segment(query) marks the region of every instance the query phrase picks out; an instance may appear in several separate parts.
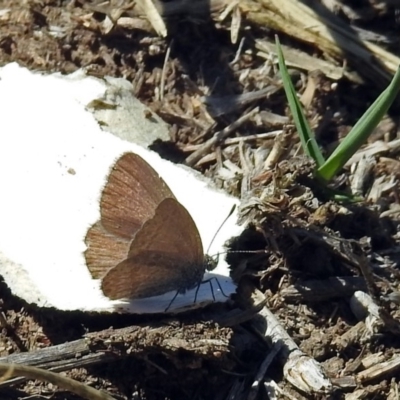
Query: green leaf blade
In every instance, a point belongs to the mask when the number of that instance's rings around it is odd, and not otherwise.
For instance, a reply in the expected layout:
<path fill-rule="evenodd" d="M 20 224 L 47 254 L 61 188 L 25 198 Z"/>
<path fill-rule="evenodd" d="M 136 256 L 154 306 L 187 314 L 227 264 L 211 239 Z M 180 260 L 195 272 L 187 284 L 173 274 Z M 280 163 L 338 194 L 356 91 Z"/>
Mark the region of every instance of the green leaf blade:
<path fill-rule="evenodd" d="M 314 135 L 302 110 L 302 107 L 298 98 L 289 74 L 286 67 L 283 54 L 278 37 L 276 35 L 276 42 L 279 66 L 279 69 L 281 73 L 283 84 L 286 95 L 296 128 L 298 132 L 304 152 L 316 162 L 318 168 L 320 167 L 326 162 L 315 139 Z"/>

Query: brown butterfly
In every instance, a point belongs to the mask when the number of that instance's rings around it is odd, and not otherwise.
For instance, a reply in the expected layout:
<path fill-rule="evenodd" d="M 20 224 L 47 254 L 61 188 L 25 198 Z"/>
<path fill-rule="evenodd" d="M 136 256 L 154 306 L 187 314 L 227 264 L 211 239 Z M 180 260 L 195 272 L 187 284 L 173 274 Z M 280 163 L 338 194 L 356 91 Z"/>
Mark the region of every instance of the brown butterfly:
<path fill-rule="evenodd" d="M 156 296 L 175 290 L 179 293 L 183 293 L 201 283 L 205 270 L 215 267 L 208 256 L 204 256 L 202 242 L 197 228 L 189 213 L 177 200 L 167 185 L 151 166 L 136 154 L 126 153 L 119 158 L 112 168 L 101 196 L 100 205 L 101 219 L 88 230 L 85 240 L 87 247 L 85 253 L 86 263 L 93 278 L 102 280 L 101 287 L 104 295 L 111 299 L 129 298 L 134 299 Z"/>

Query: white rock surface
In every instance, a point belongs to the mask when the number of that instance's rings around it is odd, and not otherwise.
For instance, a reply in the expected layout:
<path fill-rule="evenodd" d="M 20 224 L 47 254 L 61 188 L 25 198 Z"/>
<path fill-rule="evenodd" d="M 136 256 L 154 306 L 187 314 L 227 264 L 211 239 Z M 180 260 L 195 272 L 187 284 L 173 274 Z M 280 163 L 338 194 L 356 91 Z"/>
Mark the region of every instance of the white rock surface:
<path fill-rule="evenodd" d="M 165 180 L 177 198 L 189 211 L 197 224 L 206 250 L 219 226 L 237 200 L 209 187 L 203 177 L 193 171 L 161 159 L 158 155 L 136 144 L 131 143 L 102 130 L 86 106 L 96 100 L 104 100 L 111 81 L 107 82 L 91 77 L 85 77 L 82 71 L 66 77 L 56 74 L 47 76 L 31 72 L 13 63 L 0 69 L 0 254 L 0 273 L 15 295 L 44 307 L 55 307 L 60 310 L 121 311 L 136 313 L 163 312 L 175 293 L 170 293 L 153 298 L 131 301 L 111 301 L 102 294 L 99 281 L 91 278 L 84 259 L 86 230 L 100 218 L 98 202 L 105 179 L 113 162 L 124 152 L 132 151 L 143 157 Z M 223 227 L 211 247 L 209 255 L 224 251 L 223 245 L 228 238 L 240 234 L 242 229 L 236 225 L 235 213 Z M 227 265 L 222 255 L 216 273 L 226 295 L 231 293 L 236 289 L 229 276 Z M 177 297 L 169 311 L 175 311 L 180 308 L 193 307 L 194 294 L 193 290 Z M 203 284 L 200 288 L 197 306 L 213 300 L 209 284 Z M 132 132 L 140 125 L 139 136 L 144 130 L 153 131 L 155 127 L 145 127 L 131 118 Z M 217 301 L 226 301 L 214 281 L 214 290 Z M 130 131 L 124 117 L 122 131 Z M 165 135 L 166 127 L 160 125 L 161 133 L 157 137 Z M 109 122 L 105 129 L 119 130 Z"/>

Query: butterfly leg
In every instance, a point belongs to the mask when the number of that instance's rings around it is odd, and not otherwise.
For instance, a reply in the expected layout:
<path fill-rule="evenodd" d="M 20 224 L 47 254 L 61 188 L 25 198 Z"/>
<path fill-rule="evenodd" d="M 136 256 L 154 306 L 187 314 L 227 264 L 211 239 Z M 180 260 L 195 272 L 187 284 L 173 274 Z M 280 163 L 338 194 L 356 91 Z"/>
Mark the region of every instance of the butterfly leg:
<path fill-rule="evenodd" d="M 216 300 L 212 283 L 212 280 L 215 279 L 220 290 L 223 296 L 227 298 L 230 297 L 225 294 L 219 281 L 216 277 L 212 277 L 212 278 L 205 280 L 199 283 L 196 290 L 195 294 L 194 303 L 196 303 L 199 289 L 201 285 L 205 283 L 209 283 L 211 292 L 212 293 L 213 301 L 215 301 Z"/>
<path fill-rule="evenodd" d="M 212 279 L 210 279 L 209 282 L 211 293 L 213 298 L 213 302 L 215 302 L 216 298 L 215 300 L 215 296 L 214 289 L 212 283 Z"/>
<path fill-rule="evenodd" d="M 211 292 L 212 294 L 213 300 L 215 303 L 215 296 L 213 287 L 211 281 L 212 277 L 211 279 L 200 282 L 197 286 L 196 293 L 195 291 L 194 303 L 196 303 L 199 289 L 201 285 L 205 283 L 209 283 L 210 285 Z"/>
<path fill-rule="evenodd" d="M 167 312 L 170 308 L 175 300 L 179 293 L 179 291 L 176 291 L 175 295 L 174 296 L 167 307 L 166 308 L 164 312 Z"/>
<path fill-rule="evenodd" d="M 228 298 L 229 296 L 225 294 L 219 281 L 217 278 L 212 278 L 210 279 L 215 279 L 219 288 L 221 292 L 224 297 Z"/>
<path fill-rule="evenodd" d="M 215 279 L 220 290 L 222 295 L 227 298 L 229 297 L 229 296 L 225 294 L 219 281 L 215 276 L 211 278 L 203 281 L 198 284 L 195 292 L 194 301 L 193 303 L 196 303 L 200 287 L 202 284 L 209 283 L 211 292 L 213 299 L 214 303 L 216 301 L 214 289 L 212 284 L 212 280 Z M 165 313 L 169 310 L 179 293 L 179 289 L 175 294 L 170 302 L 164 311 Z"/>
<path fill-rule="evenodd" d="M 195 294 L 194 301 L 193 303 L 196 303 L 199 290 L 200 287 L 203 282 L 199 282 L 201 283 L 198 283 Z"/>

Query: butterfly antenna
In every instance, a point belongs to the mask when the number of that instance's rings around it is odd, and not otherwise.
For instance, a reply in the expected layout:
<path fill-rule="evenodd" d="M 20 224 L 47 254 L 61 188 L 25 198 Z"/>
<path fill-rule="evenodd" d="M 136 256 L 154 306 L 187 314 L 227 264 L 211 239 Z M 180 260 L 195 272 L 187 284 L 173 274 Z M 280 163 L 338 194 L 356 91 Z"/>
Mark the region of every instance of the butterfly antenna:
<path fill-rule="evenodd" d="M 233 213 L 234 212 L 236 208 L 236 204 L 234 204 L 226 218 L 223 221 L 212 238 L 212 239 L 208 247 L 206 254 L 208 254 L 213 243 L 216 237 L 222 228 L 223 226 Z"/>
<path fill-rule="evenodd" d="M 239 253 L 248 254 L 265 254 L 268 252 L 264 249 L 259 249 L 261 250 L 229 250 L 222 252 L 217 253 L 216 257 L 217 256 L 218 258 L 220 255 L 229 254 L 241 254 Z M 213 265 L 217 263 L 212 260 L 214 260 L 213 258 L 214 256 L 209 256 L 210 260 L 209 261 L 209 265 Z M 208 270 L 211 270 L 216 267 L 210 267 L 212 268 L 208 268 Z"/>

